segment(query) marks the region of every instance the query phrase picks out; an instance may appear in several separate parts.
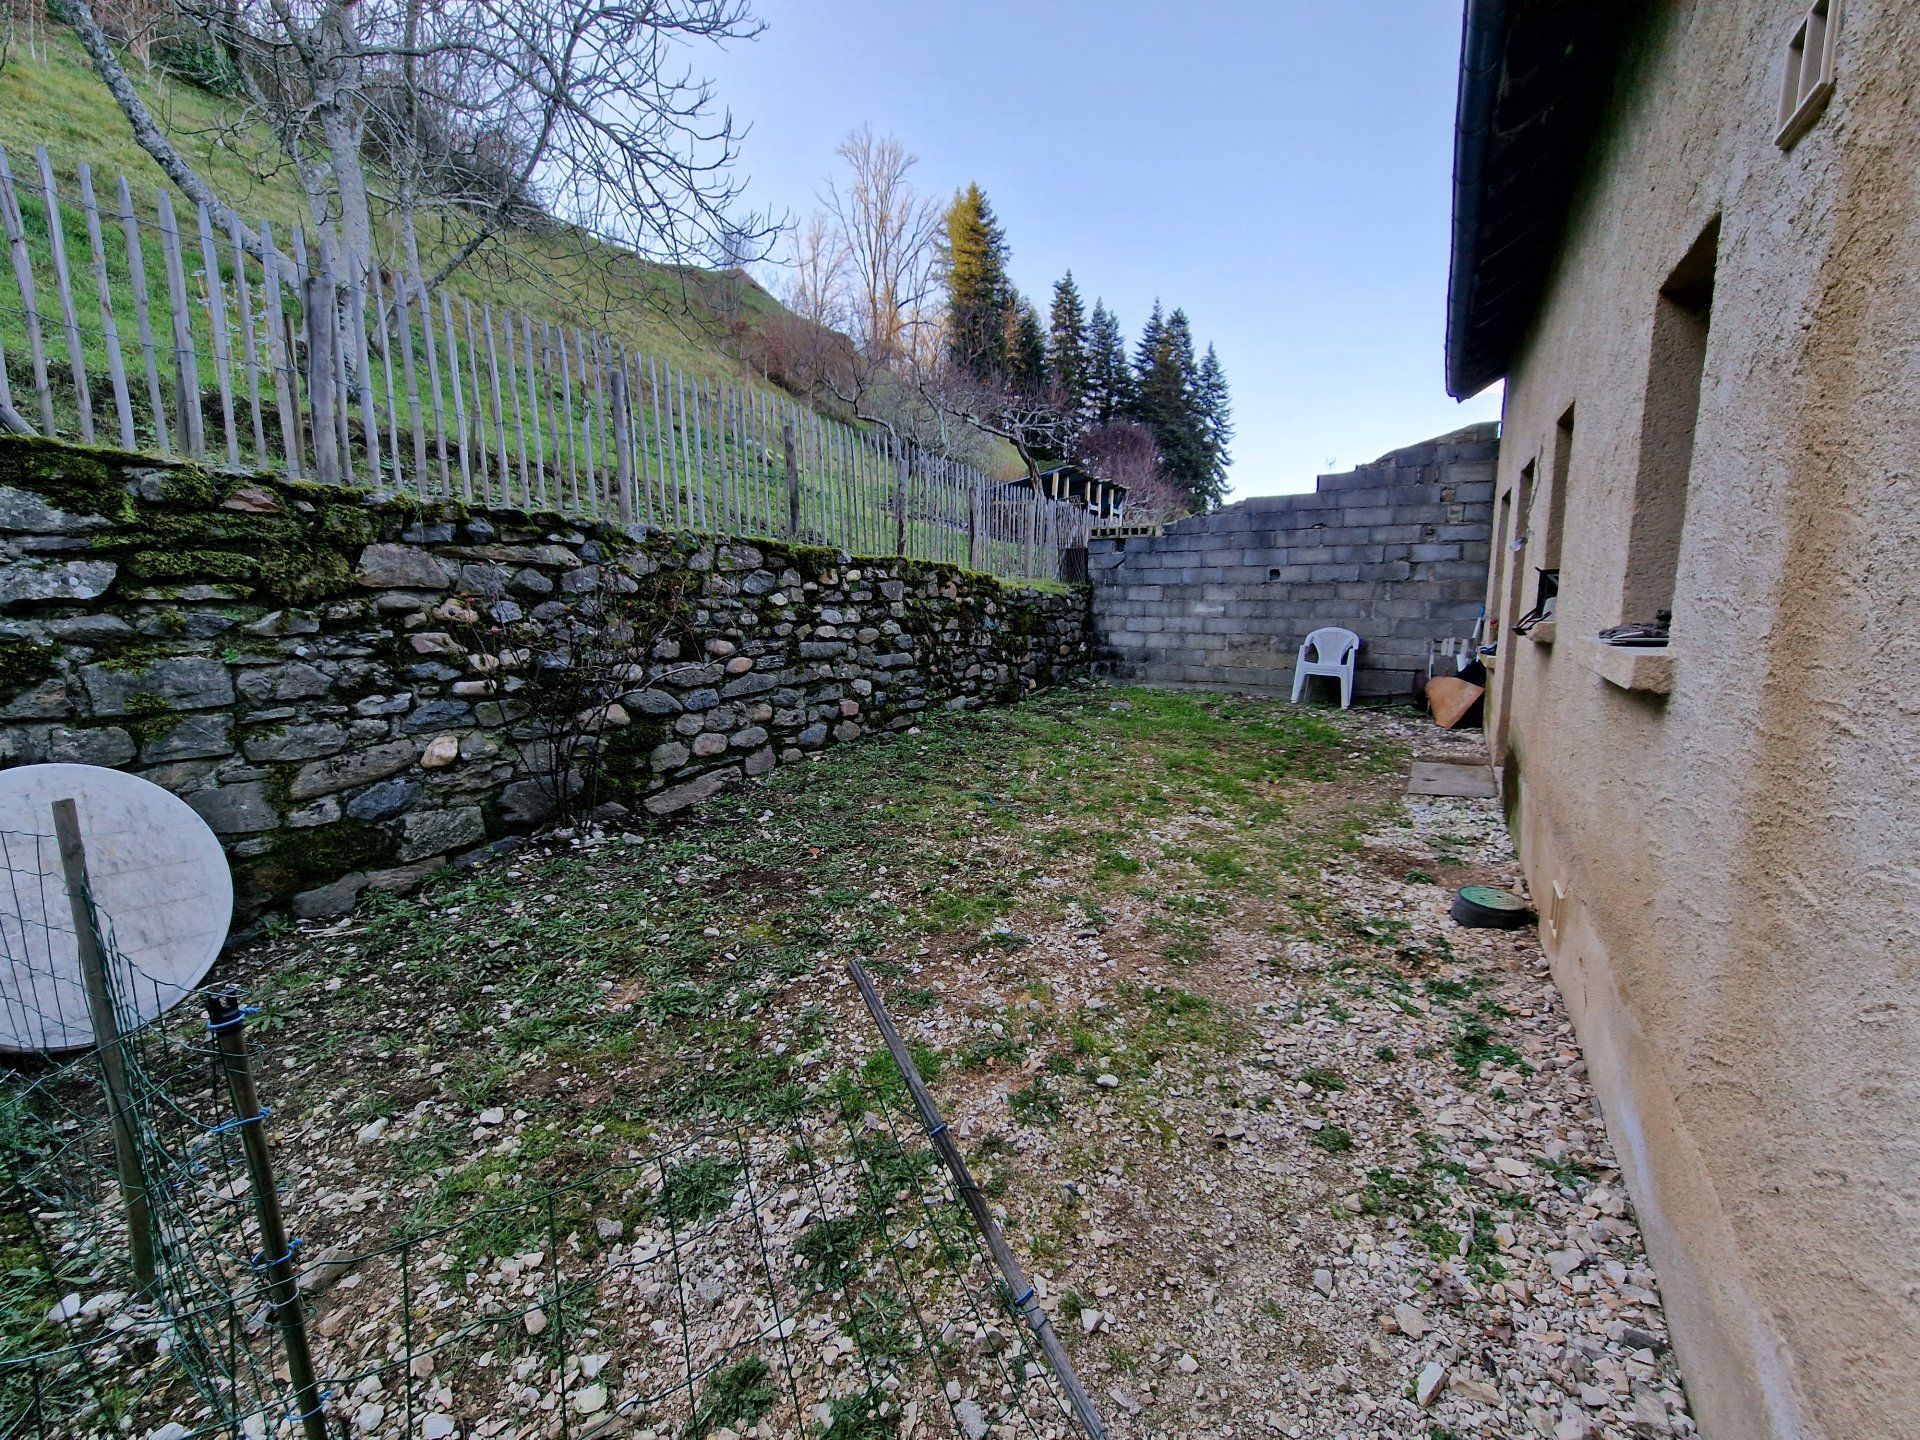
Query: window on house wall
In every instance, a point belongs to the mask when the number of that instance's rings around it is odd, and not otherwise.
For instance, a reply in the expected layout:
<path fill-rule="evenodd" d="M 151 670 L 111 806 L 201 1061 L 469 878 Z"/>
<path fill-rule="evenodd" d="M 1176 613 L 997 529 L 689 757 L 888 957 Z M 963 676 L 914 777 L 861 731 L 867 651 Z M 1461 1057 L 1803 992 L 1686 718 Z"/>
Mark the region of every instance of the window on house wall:
<path fill-rule="evenodd" d="M 1503 506 L 1511 504 L 1511 515 L 1505 527 L 1509 535 L 1502 560 L 1505 566 L 1505 582 L 1499 597 L 1503 632 L 1520 616 L 1524 607 L 1522 599 L 1531 561 L 1535 554 L 1528 531 L 1531 498 L 1535 488 L 1536 462 L 1530 460 L 1521 470 L 1512 491 L 1503 498 Z"/>
<path fill-rule="evenodd" d="M 1708 342 L 1719 225 L 1718 217 L 1705 229 L 1659 291 L 1655 304 L 1640 440 L 1638 470 L 1621 601 L 1621 619 L 1630 622 L 1648 621 L 1673 608 Z"/>
<path fill-rule="evenodd" d="M 1841 14 L 1841 0 L 1816 0 L 1793 34 L 1787 49 L 1775 142 L 1783 148 L 1791 147 L 1814 123 L 1832 95 L 1835 85 L 1835 53 Z"/>
<path fill-rule="evenodd" d="M 1570 406 L 1557 421 L 1549 466 L 1544 518 L 1538 525 L 1538 543 L 1535 547 L 1530 582 L 1534 610 L 1545 618 L 1556 618 L 1574 432 L 1575 410 Z M 1533 503 L 1537 508 L 1542 502 L 1537 491 Z"/>

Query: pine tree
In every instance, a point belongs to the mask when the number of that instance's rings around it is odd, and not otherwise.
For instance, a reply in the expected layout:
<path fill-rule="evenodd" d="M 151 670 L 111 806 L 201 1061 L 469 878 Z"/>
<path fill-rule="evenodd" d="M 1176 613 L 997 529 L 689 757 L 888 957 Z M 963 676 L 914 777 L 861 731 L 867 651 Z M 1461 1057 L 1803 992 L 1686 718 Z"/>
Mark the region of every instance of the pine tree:
<path fill-rule="evenodd" d="M 943 267 L 948 293 L 948 356 L 957 368 L 982 380 L 994 381 L 1009 369 L 1008 318 L 1015 296 L 1007 276 L 1007 247 L 1004 235 L 980 186 L 971 184 L 957 196 L 946 212 L 942 248 Z"/>
<path fill-rule="evenodd" d="M 1047 347 L 1047 368 L 1053 401 L 1064 419 L 1069 443 L 1079 433 L 1087 421 L 1088 369 L 1086 318 L 1081 298 L 1070 271 L 1054 286 Z"/>
<path fill-rule="evenodd" d="M 1196 407 L 1201 425 L 1207 463 L 1207 480 L 1206 497 L 1210 505 L 1217 505 L 1226 495 L 1228 470 L 1231 462 L 1230 443 L 1233 437 L 1229 388 L 1214 347 L 1210 342 L 1201 363 L 1196 383 Z"/>
<path fill-rule="evenodd" d="M 1087 427 L 1094 428 L 1124 417 L 1130 405 L 1132 387 L 1124 340 L 1117 318 L 1097 299 L 1087 327 L 1086 362 Z"/>
<path fill-rule="evenodd" d="M 1165 319 L 1160 301 L 1156 298 L 1149 317 L 1136 344 L 1133 365 L 1132 387 L 1134 404 L 1137 409 L 1148 376 L 1154 366 L 1161 346 L 1165 328 Z M 1137 413 L 1132 417 L 1145 420 L 1146 415 Z"/>
<path fill-rule="evenodd" d="M 1022 394 L 1035 397 L 1045 396 L 1048 385 L 1046 335 L 1037 309 L 1023 296 L 1011 294 L 1005 314 L 1006 356 L 1005 381 Z"/>
<path fill-rule="evenodd" d="M 1179 308 L 1163 318 L 1157 303 L 1135 355 L 1136 385 L 1132 416 L 1151 429 L 1160 448 L 1165 472 L 1170 482 L 1188 498 L 1196 511 L 1206 509 L 1215 493 L 1204 432 L 1198 409 L 1198 378 L 1189 320 Z"/>

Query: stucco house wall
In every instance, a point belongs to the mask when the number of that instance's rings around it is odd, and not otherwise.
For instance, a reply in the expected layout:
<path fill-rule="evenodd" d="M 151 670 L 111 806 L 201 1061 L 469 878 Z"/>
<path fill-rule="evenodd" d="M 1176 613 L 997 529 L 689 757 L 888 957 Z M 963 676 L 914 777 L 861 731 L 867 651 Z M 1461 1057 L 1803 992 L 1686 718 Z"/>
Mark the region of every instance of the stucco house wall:
<path fill-rule="evenodd" d="M 1489 612 L 1501 619 L 1489 733 L 1556 976 L 1567 997 L 1660 1273 L 1696 1415 L 1710 1440 L 1888 1440 L 1920 1434 L 1920 671 L 1920 5 L 1847 0 L 1837 43 L 1837 93 L 1814 127 L 1788 150 L 1774 143 L 1787 43 L 1805 7 L 1771 0 L 1681 0 L 1641 10 L 1540 308 L 1508 371 Z M 1674 582 L 1671 652 L 1641 661 L 1597 646 L 1598 629 L 1634 618 L 1658 516 L 1641 483 L 1672 441 L 1661 290 L 1717 219 L 1710 316 Z M 1509 632 L 1551 543 L 1557 510 L 1562 578 L 1557 620 L 1528 639 Z"/>

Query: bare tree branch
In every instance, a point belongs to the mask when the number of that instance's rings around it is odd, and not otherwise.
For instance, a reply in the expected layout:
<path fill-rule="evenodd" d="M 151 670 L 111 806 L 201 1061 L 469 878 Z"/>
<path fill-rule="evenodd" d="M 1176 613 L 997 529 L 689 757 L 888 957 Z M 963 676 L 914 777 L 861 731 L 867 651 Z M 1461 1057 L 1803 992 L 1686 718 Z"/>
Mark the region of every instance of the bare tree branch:
<path fill-rule="evenodd" d="M 72 23 L 97 73 L 127 120 L 137 143 L 150 155 L 174 184 L 196 205 L 205 205 L 217 229 L 225 233 L 237 226 L 247 252 L 259 259 L 264 255 L 258 233 L 237 215 L 174 147 L 131 82 L 86 0 L 72 0 Z"/>

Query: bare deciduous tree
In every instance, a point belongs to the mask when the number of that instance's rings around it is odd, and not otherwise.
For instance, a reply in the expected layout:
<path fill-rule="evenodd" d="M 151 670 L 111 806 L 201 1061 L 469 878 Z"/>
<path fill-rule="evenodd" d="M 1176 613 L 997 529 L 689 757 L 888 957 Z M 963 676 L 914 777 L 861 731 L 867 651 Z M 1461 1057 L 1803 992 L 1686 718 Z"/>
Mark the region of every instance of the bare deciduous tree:
<path fill-rule="evenodd" d="M 934 246 L 941 215 L 931 198 L 916 193 L 908 177 L 918 159 L 894 136 L 878 136 L 865 124 L 845 138 L 835 151 L 851 171 L 844 184 L 830 180 L 823 200 L 837 235 L 840 255 L 852 290 L 854 339 L 864 353 L 886 362 L 909 348 L 905 329 L 922 308 L 932 285 Z"/>
<path fill-rule="evenodd" d="M 1068 428 L 1065 418 L 1048 397 L 1032 394 L 1015 385 L 982 381 L 951 366 L 919 371 L 915 388 L 928 405 L 948 416 L 987 435 L 1005 440 L 1013 446 L 1038 491 L 1039 456 L 1064 454 Z"/>
<path fill-rule="evenodd" d="M 823 211 L 815 211 L 793 231 L 791 264 L 782 291 L 784 302 L 793 313 L 813 325 L 838 328 L 845 320 L 844 250 L 831 217 Z"/>
<path fill-rule="evenodd" d="M 1115 420 L 1086 431 L 1076 446 L 1076 458 L 1091 474 L 1128 488 L 1127 511 L 1129 518 L 1154 523 L 1174 520 L 1190 511 L 1186 496 L 1165 476 L 1160 450 L 1150 429 L 1136 422 Z"/>
<path fill-rule="evenodd" d="M 315 225 L 330 236 L 349 269 L 364 271 L 375 262 L 375 219 L 383 210 L 398 214 L 412 262 L 418 263 L 416 228 L 423 212 L 437 211 L 448 231 L 434 284 L 478 253 L 501 229 L 543 211 L 625 251 L 673 263 L 692 263 L 764 243 L 770 225 L 736 217 L 738 129 L 682 56 L 684 44 L 750 38 L 760 29 L 745 0 L 271 0 L 242 7 L 231 0 L 165 0 L 175 13 L 227 56 L 244 100 L 235 128 L 267 127 L 298 175 Z M 167 136 L 129 79 L 89 0 L 70 0 L 73 23 L 92 61 L 144 147 L 183 191 L 227 221 L 232 209 Z"/>

